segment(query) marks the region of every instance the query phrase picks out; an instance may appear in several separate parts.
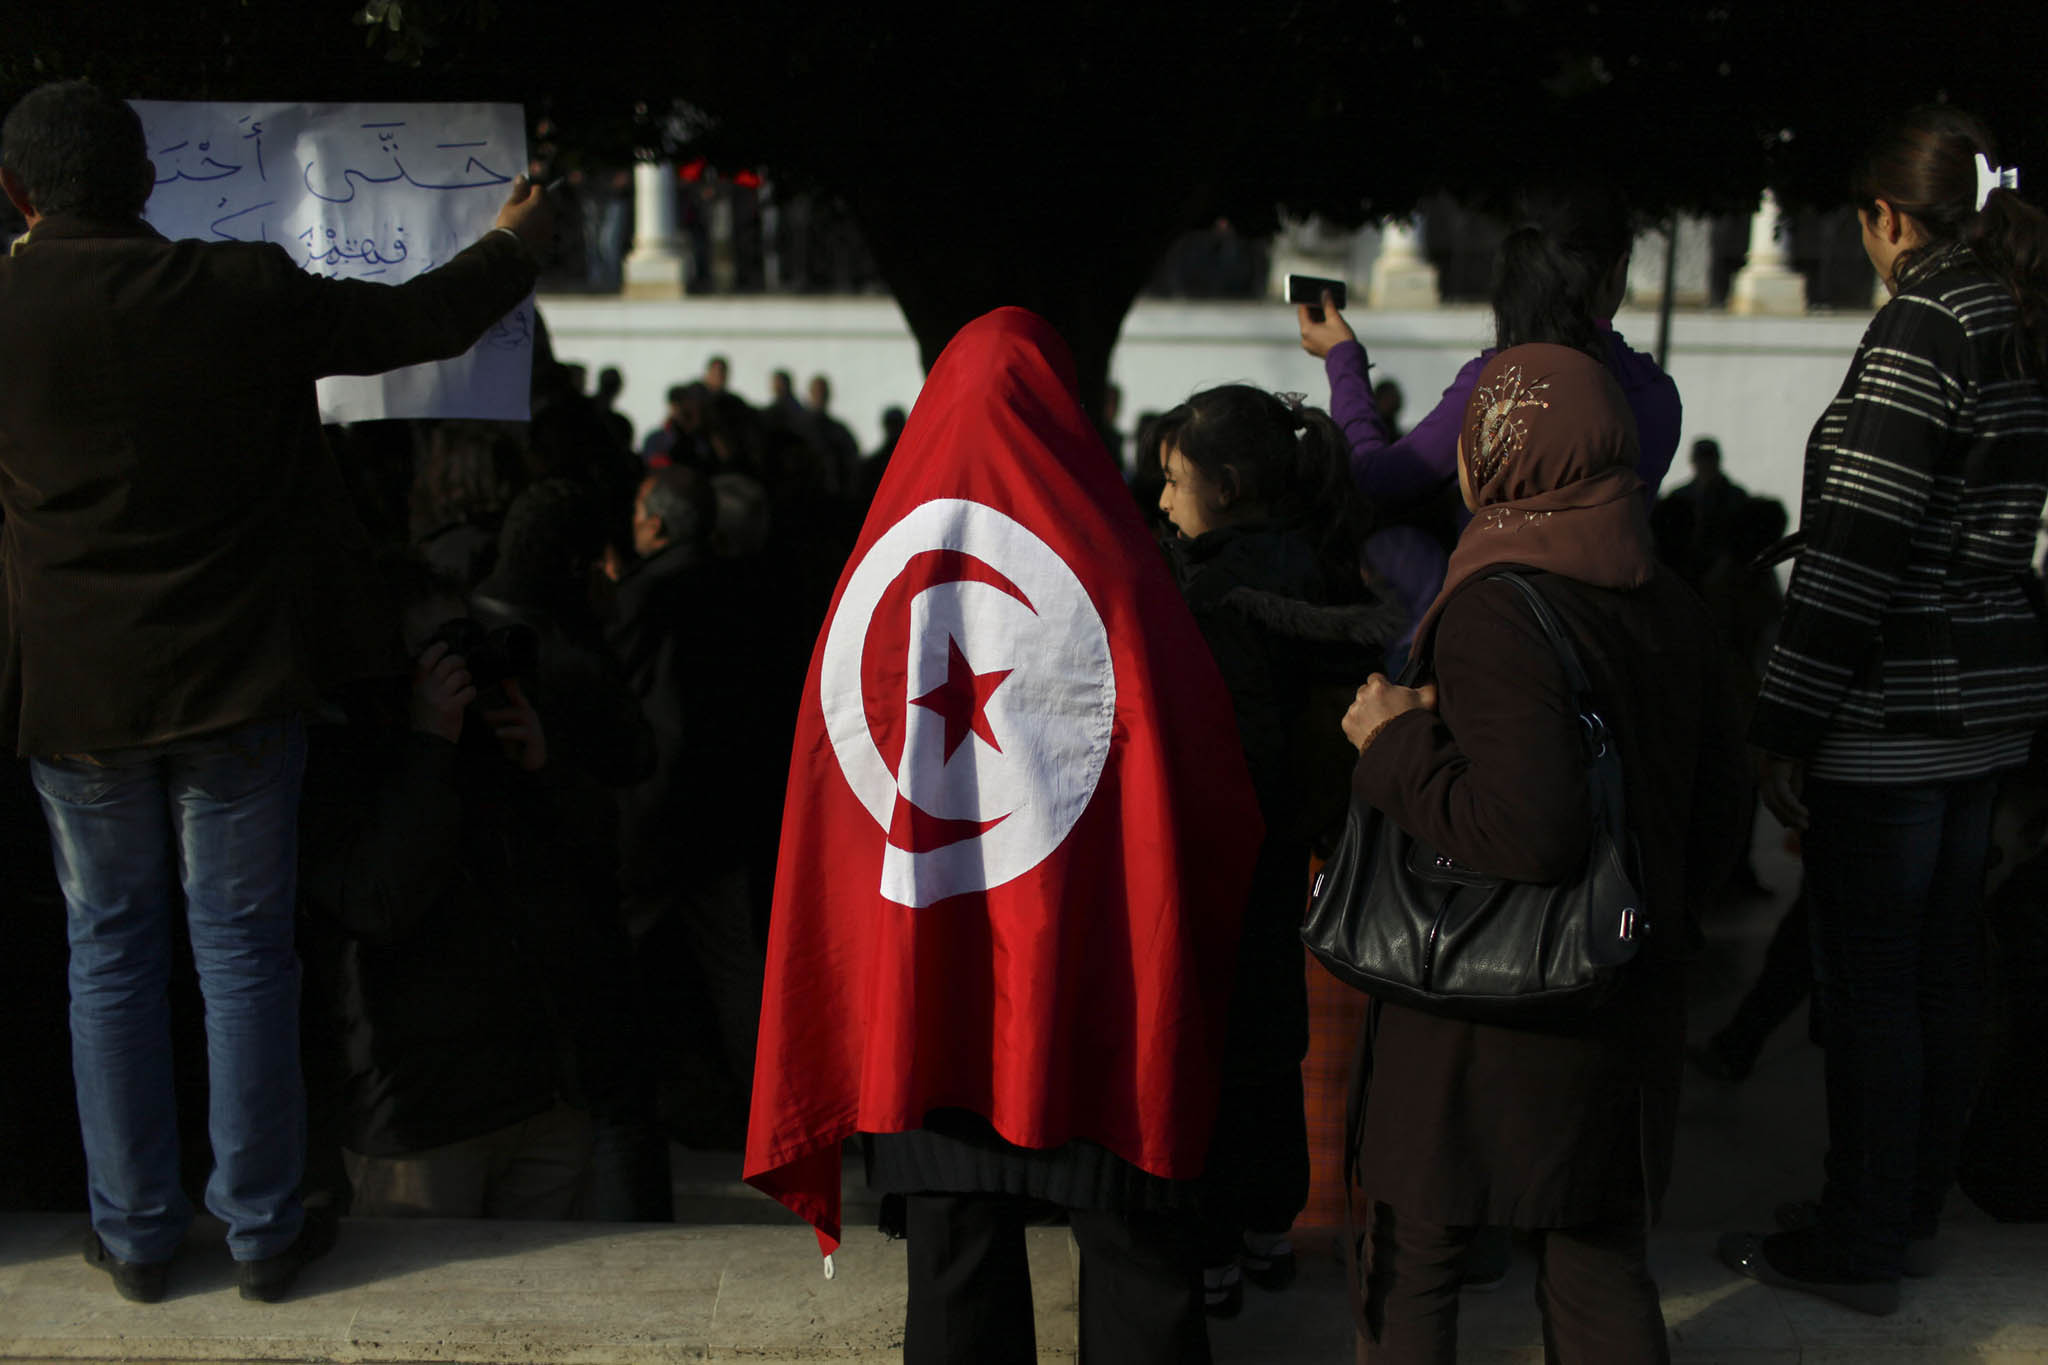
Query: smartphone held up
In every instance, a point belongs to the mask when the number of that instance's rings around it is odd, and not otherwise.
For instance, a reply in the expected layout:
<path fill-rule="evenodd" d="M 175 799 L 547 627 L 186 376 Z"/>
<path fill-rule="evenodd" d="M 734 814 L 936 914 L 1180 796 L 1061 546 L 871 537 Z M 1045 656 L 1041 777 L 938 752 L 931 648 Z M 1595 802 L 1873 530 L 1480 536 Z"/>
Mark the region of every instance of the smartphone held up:
<path fill-rule="evenodd" d="M 1308 305 L 1310 321 L 1319 323 L 1325 320 L 1322 305 L 1324 293 L 1329 294 L 1335 307 L 1341 311 L 1347 306 L 1347 289 L 1343 280 L 1289 273 L 1285 278 L 1286 298 L 1290 304 Z"/>

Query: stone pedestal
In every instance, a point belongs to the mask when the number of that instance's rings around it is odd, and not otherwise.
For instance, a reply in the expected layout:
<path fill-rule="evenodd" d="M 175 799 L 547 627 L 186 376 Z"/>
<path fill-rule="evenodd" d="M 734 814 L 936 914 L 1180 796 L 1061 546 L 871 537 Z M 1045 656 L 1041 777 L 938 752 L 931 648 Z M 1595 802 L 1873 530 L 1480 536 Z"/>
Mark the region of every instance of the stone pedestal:
<path fill-rule="evenodd" d="M 633 246 L 623 263 L 623 295 L 629 298 L 674 299 L 683 297 L 686 266 L 685 245 L 678 230 L 679 221 L 673 164 L 662 161 L 641 161 L 634 169 L 635 234 Z"/>
<path fill-rule="evenodd" d="M 735 239 L 734 187 L 729 183 L 721 182 L 708 204 L 709 272 L 714 292 L 729 294 L 736 290 L 738 279 L 737 245 Z"/>
<path fill-rule="evenodd" d="M 1752 220 L 1750 241 L 1745 265 L 1735 273 L 1731 286 L 1728 310 L 1739 315 L 1803 315 L 1807 306 L 1806 283 L 1802 275 L 1790 268 L 1789 252 L 1783 239 L 1781 216 L 1774 194 L 1767 189 Z"/>
<path fill-rule="evenodd" d="M 1703 308 L 1710 302 L 1712 257 L 1712 221 L 1706 218 L 1681 215 L 1676 221 L 1675 266 L 1673 273 L 1673 303 L 1675 307 Z M 1661 305 L 1665 279 L 1667 249 L 1672 243 L 1663 229 L 1645 232 L 1635 240 L 1628 272 L 1628 299 L 1634 306 L 1651 310 Z"/>
<path fill-rule="evenodd" d="M 770 293 L 779 292 L 782 286 L 782 266 L 780 246 L 782 212 L 778 187 L 772 180 L 764 178 L 759 194 L 759 204 L 762 253 L 763 289 Z"/>
<path fill-rule="evenodd" d="M 1376 310 L 1419 310 L 1437 308 L 1441 301 L 1437 270 L 1422 255 L 1420 239 L 1412 220 L 1389 220 L 1384 227 L 1379 255 L 1372 269 L 1369 292 L 1369 305 Z"/>

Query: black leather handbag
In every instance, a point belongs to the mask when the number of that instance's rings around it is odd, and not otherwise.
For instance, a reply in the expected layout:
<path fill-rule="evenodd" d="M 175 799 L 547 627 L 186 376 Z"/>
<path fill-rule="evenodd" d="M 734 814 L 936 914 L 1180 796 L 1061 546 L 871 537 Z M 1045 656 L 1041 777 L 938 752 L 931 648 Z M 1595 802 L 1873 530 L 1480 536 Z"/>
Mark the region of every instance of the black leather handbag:
<path fill-rule="evenodd" d="M 1343 834 L 1316 881 L 1301 936 L 1312 953 L 1343 981 L 1382 1000 L 1447 1017 L 1501 1025 L 1539 1025 L 1580 1019 L 1609 994 L 1649 930 L 1625 818 L 1623 774 L 1606 722 L 1596 709 L 1580 659 L 1549 604 L 1521 573 L 1498 571 L 1528 601 L 1559 659 L 1579 712 L 1595 828 L 1586 865 L 1577 878 L 1553 884 L 1515 882 L 1484 875 L 1414 838 L 1377 810 L 1354 798 Z M 1415 679 L 1426 663 L 1417 661 L 1403 680 Z"/>

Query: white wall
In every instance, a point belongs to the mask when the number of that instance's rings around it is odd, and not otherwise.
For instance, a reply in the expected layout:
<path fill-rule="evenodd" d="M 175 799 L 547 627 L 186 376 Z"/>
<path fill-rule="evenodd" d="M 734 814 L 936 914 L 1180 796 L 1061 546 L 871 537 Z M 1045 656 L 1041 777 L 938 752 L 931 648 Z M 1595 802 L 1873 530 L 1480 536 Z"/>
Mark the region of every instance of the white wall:
<path fill-rule="evenodd" d="M 883 297 L 797 297 L 684 299 L 677 301 L 636 301 L 563 295 L 542 297 L 541 307 L 558 359 L 588 365 L 593 385 L 597 371 L 607 365 L 619 366 L 626 383 L 618 405 L 642 435 L 660 425 L 665 413 L 664 393 L 671 385 L 699 378 L 710 355 L 728 357 L 731 389 L 757 406 L 768 401 L 772 371 L 790 370 L 800 399 L 812 374 L 825 373 L 833 386 L 832 413 L 849 426 L 864 451 L 880 442 L 879 412 L 892 404 L 910 408 L 924 380 L 917 346 L 893 300 Z"/>
<path fill-rule="evenodd" d="M 770 371 L 787 367 L 801 389 L 813 373 L 826 373 L 834 385 L 834 411 L 866 449 L 879 440 L 879 412 L 888 405 L 911 406 L 922 380 L 917 348 L 894 302 L 885 298 L 727 298 L 645 302 L 549 295 L 541 304 L 559 357 L 597 368 L 617 364 L 627 379 L 620 406 L 643 432 L 660 423 L 666 387 L 697 376 L 712 353 L 729 357 L 733 389 L 752 402 L 766 401 Z M 1870 315 L 1855 313 L 1743 319 L 1718 312 L 1682 311 L 1674 316 L 1670 370 L 1679 385 L 1686 415 L 1672 485 L 1689 477 L 1684 456 L 1694 438 L 1709 434 L 1721 441 L 1728 475 L 1756 492 L 1780 498 L 1796 524 L 1802 451 L 1810 427 L 1838 386 Z M 1328 402 L 1321 363 L 1301 351 L 1291 308 L 1265 303 L 1192 304 L 1145 301 L 1131 311 L 1112 359 L 1112 377 L 1124 390 L 1122 425 L 1128 430 L 1138 412 L 1169 407 L 1201 387 L 1236 380 L 1307 393 L 1312 403 Z M 1488 342 L 1489 316 L 1482 307 L 1449 307 L 1425 312 L 1373 313 L 1359 308 L 1349 317 L 1369 347 L 1378 375 L 1396 378 L 1406 391 L 1408 423 L 1425 413 L 1462 364 Z M 1640 350 L 1654 347 L 1656 318 L 1649 313 L 1623 312 L 1615 324 Z"/>

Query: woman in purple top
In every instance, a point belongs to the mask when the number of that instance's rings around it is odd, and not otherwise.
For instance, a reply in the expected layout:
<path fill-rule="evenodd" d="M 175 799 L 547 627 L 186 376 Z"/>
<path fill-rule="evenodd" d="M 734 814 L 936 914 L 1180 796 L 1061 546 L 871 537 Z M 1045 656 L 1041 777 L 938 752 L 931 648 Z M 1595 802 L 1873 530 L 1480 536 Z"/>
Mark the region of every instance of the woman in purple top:
<path fill-rule="evenodd" d="M 1596 332 L 1595 349 L 1618 382 L 1637 421 L 1640 457 L 1637 469 L 1647 503 L 1652 502 L 1675 454 L 1681 426 L 1681 405 L 1676 386 L 1651 357 L 1631 348 L 1610 322 L 1625 292 L 1632 232 L 1625 204 L 1609 190 L 1593 189 L 1531 195 L 1524 205 L 1524 221 L 1503 241 L 1496 264 L 1494 295 L 1498 343 L 1464 365 L 1435 408 L 1398 439 L 1374 404 L 1366 349 L 1326 296 L 1320 322 L 1312 321 L 1306 304 L 1298 312 L 1303 349 L 1324 359 L 1331 390 L 1329 411 L 1347 438 L 1353 479 L 1364 494 L 1382 504 L 1401 504 L 1431 492 L 1456 476 L 1456 441 L 1462 414 L 1482 368 L 1495 351 L 1555 330 L 1551 319 L 1527 315 L 1544 299 L 1569 298 Z"/>

